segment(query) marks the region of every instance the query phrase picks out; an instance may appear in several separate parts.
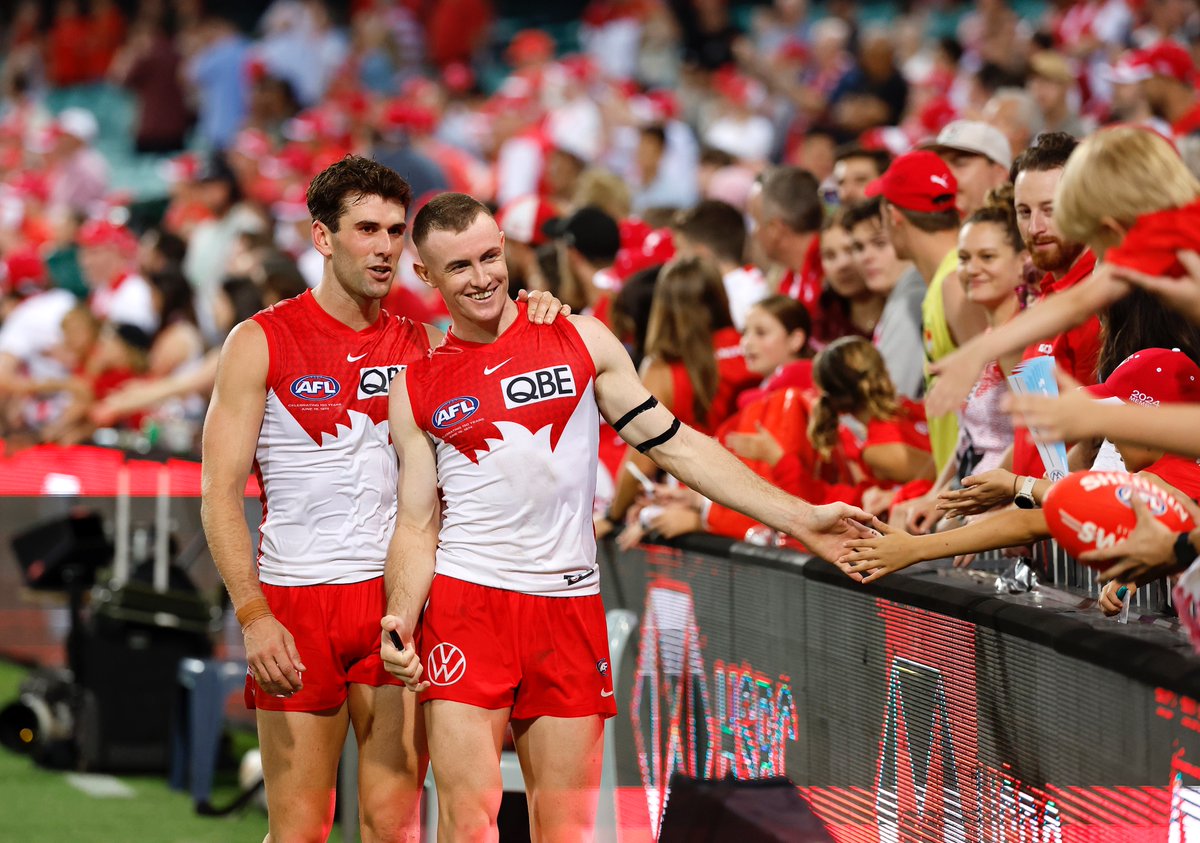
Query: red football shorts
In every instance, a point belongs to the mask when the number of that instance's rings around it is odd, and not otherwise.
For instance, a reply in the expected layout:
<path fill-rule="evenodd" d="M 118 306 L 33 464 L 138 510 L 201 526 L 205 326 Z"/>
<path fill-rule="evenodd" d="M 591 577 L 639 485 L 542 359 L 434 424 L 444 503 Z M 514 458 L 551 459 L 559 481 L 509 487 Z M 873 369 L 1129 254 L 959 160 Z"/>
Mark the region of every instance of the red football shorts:
<path fill-rule="evenodd" d="M 300 659 L 307 669 L 302 675 L 303 689 L 288 698 L 280 698 L 263 691 L 248 670 L 244 698 L 247 707 L 276 711 L 321 711 L 339 708 L 347 697 L 349 683 L 375 686 L 403 684 L 385 670 L 379 654 L 381 629 L 380 620 L 387 611 L 383 577 L 352 584 L 287 587 L 262 584 L 262 590 L 274 615 L 293 635 Z"/>
<path fill-rule="evenodd" d="M 428 601 L 417 631 L 417 646 L 424 669 L 423 680 L 432 683 L 421 695 L 421 701 L 448 700 L 494 710 L 512 707 L 511 718 L 610 716 L 617 714 L 612 673 L 610 668 L 606 620 L 600 596 L 548 597 L 486 587 L 438 574 L 433 580 Z"/>

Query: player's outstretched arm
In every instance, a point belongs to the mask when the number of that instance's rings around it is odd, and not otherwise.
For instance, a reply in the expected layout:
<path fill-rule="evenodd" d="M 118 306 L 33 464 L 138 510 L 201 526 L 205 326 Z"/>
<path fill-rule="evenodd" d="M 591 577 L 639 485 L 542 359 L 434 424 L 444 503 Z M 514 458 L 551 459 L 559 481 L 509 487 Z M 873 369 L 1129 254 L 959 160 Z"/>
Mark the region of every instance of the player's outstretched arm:
<path fill-rule="evenodd" d="M 248 320 L 232 330 L 222 350 L 213 395 L 205 422 L 202 441 L 202 522 L 214 561 L 224 581 L 244 633 L 249 667 L 265 692 L 286 697 L 301 689 L 303 665 L 290 632 L 272 616 L 260 586 L 251 542 L 244 514 L 244 490 L 253 461 L 265 409 L 269 354 L 265 336 L 259 324 Z"/>
<path fill-rule="evenodd" d="M 1048 537 L 1046 522 L 1041 510 L 1025 510 L 1013 509 L 977 520 L 963 527 L 926 535 L 914 536 L 896 528 L 884 526 L 882 536 L 846 541 L 843 555 L 835 561 L 849 573 L 864 575 L 864 582 L 870 582 L 921 561 L 949 558 L 1028 543 Z"/>
<path fill-rule="evenodd" d="M 413 634 L 432 582 L 440 520 L 440 507 L 437 490 L 436 459 L 432 441 L 415 423 L 406 383 L 406 373 L 400 373 L 392 383 L 389 400 L 389 423 L 392 440 L 399 460 L 396 526 L 388 548 L 385 572 L 385 586 L 388 597 L 387 614 L 382 620 L 381 656 L 388 671 L 405 682 L 409 690 L 420 691 L 429 685 L 420 681 L 423 670 L 413 644 Z"/>
<path fill-rule="evenodd" d="M 998 328 L 976 336 L 960 348 L 933 364 L 930 369 L 939 377 L 925 400 L 928 417 L 937 417 L 957 410 L 988 363 L 1005 355 L 1017 352 L 1037 341 L 1063 332 L 1084 323 L 1092 316 L 1126 295 L 1131 290 L 1129 283 L 1114 276 L 1110 267 L 1100 265 L 1088 280 L 1049 297 Z"/>
<path fill-rule="evenodd" d="M 591 317 L 572 317 L 596 365 L 596 397 L 601 412 L 628 443 L 648 454 L 660 466 L 703 496 L 799 539 L 813 552 L 832 560 L 841 555 L 842 542 L 868 533 L 861 525 L 876 523 L 871 515 L 844 503 L 816 506 L 785 493 L 757 475 L 713 439 L 679 423 L 667 409 L 656 402 L 638 378 L 628 354 L 607 328 Z"/>

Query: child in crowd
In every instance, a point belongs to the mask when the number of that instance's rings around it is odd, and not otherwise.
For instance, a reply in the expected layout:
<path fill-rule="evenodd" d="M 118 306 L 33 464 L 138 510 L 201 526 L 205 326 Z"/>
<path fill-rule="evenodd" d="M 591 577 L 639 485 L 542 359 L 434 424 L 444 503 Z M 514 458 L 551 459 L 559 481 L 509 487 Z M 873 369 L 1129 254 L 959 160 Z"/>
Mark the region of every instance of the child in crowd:
<path fill-rule="evenodd" d="M 868 340 L 855 337 L 847 337 L 836 341 L 817 356 L 813 371 L 814 381 L 820 395 L 810 417 L 809 438 L 817 453 L 826 459 L 839 449 L 847 458 L 864 507 L 877 514 L 887 512 L 897 498 L 903 500 L 920 495 L 929 489 L 935 477 L 935 469 L 923 407 L 910 399 L 898 395 L 879 352 Z"/>

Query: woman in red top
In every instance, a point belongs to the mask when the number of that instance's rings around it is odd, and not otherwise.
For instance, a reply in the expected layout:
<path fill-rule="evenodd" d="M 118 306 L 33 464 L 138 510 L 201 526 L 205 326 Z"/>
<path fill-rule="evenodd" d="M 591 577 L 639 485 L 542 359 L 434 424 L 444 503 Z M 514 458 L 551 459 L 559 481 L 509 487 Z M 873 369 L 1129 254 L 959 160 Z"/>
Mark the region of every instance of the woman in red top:
<path fill-rule="evenodd" d="M 740 346 L 740 335 L 734 329 L 720 272 L 714 264 L 702 258 L 686 257 L 673 260 L 662 268 L 654 293 L 646 339 L 646 356 L 641 367 L 641 380 L 648 390 L 682 422 L 709 433 L 735 411 L 737 394 L 759 381 L 747 368 Z M 617 479 L 617 489 L 606 520 L 620 522 L 637 496 L 640 487 L 635 475 L 623 467 L 630 463 L 645 476 L 658 471 L 651 459 L 629 448 Z M 612 529 L 601 520 L 596 525 L 601 536 Z"/>
<path fill-rule="evenodd" d="M 807 309 L 800 301 L 775 294 L 757 303 L 747 313 L 741 347 L 748 371 L 764 379 L 757 388 L 743 391 L 738 399 L 739 411 L 720 426 L 715 437 L 761 476 L 781 486 L 773 472 L 784 458 L 802 460 L 812 454 L 806 443 L 807 393 L 812 388 L 812 353 L 808 344 L 812 321 Z M 686 490 L 665 491 L 652 502 L 660 508 L 644 525 L 663 538 L 704 530 L 742 540 L 757 523 L 733 511 L 709 502 L 697 493 Z M 623 538 L 622 544 L 632 543 L 632 534 Z M 811 469 L 811 458 L 805 464 Z M 806 454 L 793 453 L 804 449 Z"/>
<path fill-rule="evenodd" d="M 839 449 L 850 461 L 864 507 L 879 513 L 885 512 L 898 495 L 907 498 L 927 491 L 935 477 L 935 465 L 932 456 L 923 406 L 897 393 L 880 354 L 870 341 L 856 337 L 846 337 L 833 343 L 816 357 L 813 372 L 814 382 L 821 394 L 812 411 L 809 428 L 810 440 L 817 453 L 827 458 Z"/>

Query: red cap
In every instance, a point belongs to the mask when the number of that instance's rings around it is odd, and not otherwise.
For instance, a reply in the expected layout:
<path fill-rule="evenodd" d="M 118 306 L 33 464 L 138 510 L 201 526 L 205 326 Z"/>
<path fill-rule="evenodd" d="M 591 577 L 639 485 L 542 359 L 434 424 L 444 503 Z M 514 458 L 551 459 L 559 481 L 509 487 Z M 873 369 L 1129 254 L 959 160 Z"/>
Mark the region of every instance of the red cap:
<path fill-rule="evenodd" d="M 676 256 L 672 230 L 668 228 L 652 229 L 641 219 L 631 218 L 623 221 L 619 225 L 621 247 L 614 262 L 613 271 L 622 280 L 644 269 L 664 264 Z"/>
<path fill-rule="evenodd" d="M 136 251 L 137 241 L 133 234 L 126 227 L 101 219 L 94 219 L 84 223 L 79 230 L 77 239 L 80 246 L 85 247 L 92 247 L 113 246 L 130 255 Z"/>
<path fill-rule="evenodd" d="M 551 203 L 535 195 L 528 195 L 514 200 L 501 209 L 497 216 L 497 222 L 507 239 L 520 243 L 537 247 L 547 242 L 548 238 L 543 229 L 546 222 L 559 215 Z"/>
<path fill-rule="evenodd" d="M 406 131 L 416 134 L 428 134 L 436 128 L 438 121 L 437 115 L 433 109 L 402 99 L 395 99 L 385 106 L 379 118 L 380 125 L 387 129 L 397 129 Z"/>
<path fill-rule="evenodd" d="M 1164 40 L 1150 47 L 1135 51 L 1128 59 L 1128 65 L 1132 69 L 1146 68 L 1155 75 L 1170 77 L 1183 84 L 1192 86 L 1195 75 L 1195 66 L 1191 54 L 1182 46 L 1172 41 Z"/>
<path fill-rule="evenodd" d="M 882 176 L 867 185 L 866 196 L 880 195 L 890 203 L 905 210 L 918 213 L 937 213 L 956 209 L 957 181 L 943 160 L 932 151 L 920 150 L 905 154 L 896 159 Z"/>
<path fill-rule="evenodd" d="M 545 32 L 535 29 L 526 29 L 520 31 L 513 36 L 506 51 L 506 58 L 511 65 L 519 65 L 531 62 L 548 60 L 554 55 L 555 45 L 554 39 Z"/>
<path fill-rule="evenodd" d="M 1200 403 L 1200 367 L 1189 356 L 1178 349 L 1150 348 L 1135 353 L 1124 360 L 1103 383 L 1087 387 L 1090 394 L 1098 398 L 1118 398 L 1121 402 L 1153 406 L 1170 403 Z"/>
<path fill-rule="evenodd" d="M 3 274 L 0 278 L 0 293 L 22 297 L 30 296 L 47 288 L 49 280 L 44 263 L 36 252 L 28 247 L 12 250 L 3 260 Z"/>
<path fill-rule="evenodd" d="M 442 73 L 442 83 L 449 91 L 455 94 L 463 94 L 469 92 L 475 85 L 475 76 L 470 66 L 462 62 L 454 62 L 444 67 Z"/>

